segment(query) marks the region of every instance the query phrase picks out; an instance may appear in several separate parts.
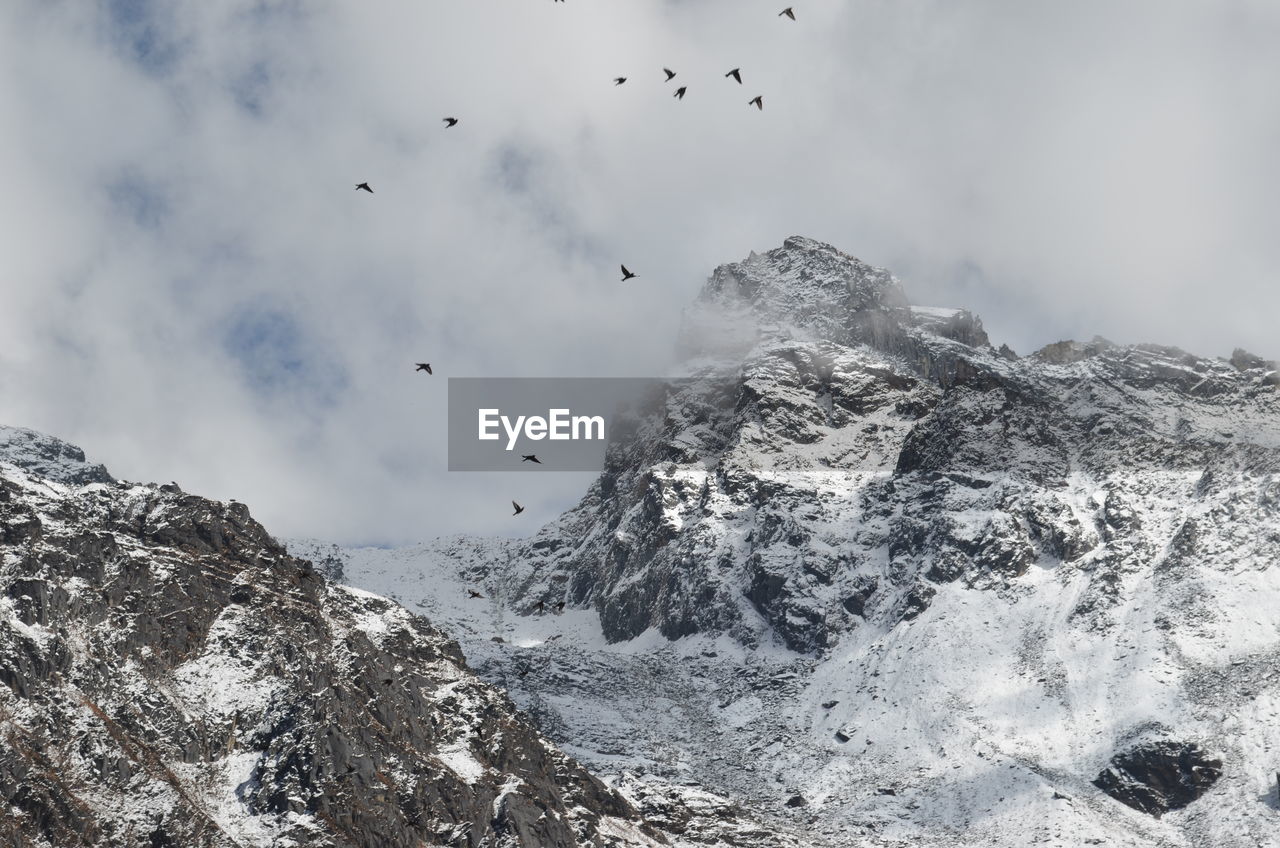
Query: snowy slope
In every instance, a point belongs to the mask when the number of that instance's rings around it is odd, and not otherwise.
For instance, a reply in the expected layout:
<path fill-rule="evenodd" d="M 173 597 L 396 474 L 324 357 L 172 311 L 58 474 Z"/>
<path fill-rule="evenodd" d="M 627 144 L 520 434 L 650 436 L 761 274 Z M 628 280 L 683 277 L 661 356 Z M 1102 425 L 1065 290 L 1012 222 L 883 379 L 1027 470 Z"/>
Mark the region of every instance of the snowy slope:
<path fill-rule="evenodd" d="M 977 318 L 962 310 L 911 307 L 895 278 L 815 241 L 797 238 L 776 249 L 718 269 L 686 317 L 684 374 L 611 451 L 605 471 L 579 505 L 523 543 L 457 539 L 407 549 L 346 551 L 346 580 L 397 597 L 455 635 L 482 676 L 505 687 L 551 737 L 621 786 L 670 787 L 730 799 L 767 826 L 830 844 L 1200 846 L 1277 845 L 1275 773 L 1280 764 L 1276 661 L 1280 635 L 1280 401 L 1274 364 L 1240 351 L 1228 363 L 1158 346 L 1063 342 L 1024 358 L 991 346 Z"/>

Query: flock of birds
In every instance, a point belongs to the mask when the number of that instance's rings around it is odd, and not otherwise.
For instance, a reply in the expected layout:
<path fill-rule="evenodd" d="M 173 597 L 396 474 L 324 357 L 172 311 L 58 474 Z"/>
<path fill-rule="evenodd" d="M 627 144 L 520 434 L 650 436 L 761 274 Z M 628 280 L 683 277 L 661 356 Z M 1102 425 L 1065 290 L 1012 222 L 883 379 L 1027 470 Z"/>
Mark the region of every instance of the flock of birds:
<path fill-rule="evenodd" d="M 731 78 L 739 84 L 744 84 L 740 67 L 735 67 L 724 74 L 724 78 Z M 622 282 L 637 278 L 637 274 L 629 270 L 625 264 L 621 264 Z M 778 17 L 785 17 L 793 21 L 797 20 L 793 7 L 788 6 L 778 13 Z M 430 363 L 420 362 L 415 364 L 415 372 L 423 371 L 430 375 L 434 374 Z M 368 182 L 362 182 L 355 185 L 355 190 L 373 194 L 374 191 Z M 454 127 L 460 123 L 458 117 L 444 117 L 443 121 L 446 129 Z M 682 101 L 689 86 L 683 85 L 675 89 L 673 97 Z M 763 111 L 763 95 L 758 95 L 747 102 Z M 664 67 L 665 81 L 669 83 L 677 76 L 677 72 Z M 512 499 L 513 516 L 521 514 L 526 508 Z M 541 463 L 537 455 L 522 455 L 521 462 Z M 625 75 L 613 78 L 614 86 L 620 86 L 629 80 Z M 468 590 L 470 598 L 484 598 L 482 594 L 473 590 Z M 539 601 L 535 608 L 539 614 L 544 611 L 544 603 Z M 563 601 L 556 605 L 556 612 L 563 612 L 564 605 Z M 565 2 L 565 0 L 554 0 L 554 2 Z"/>
<path fill-rule="evenodd" d="M 739 85 L 743 84 L 740 66 L 725 72 L 724 77 L 734 79 Z M 788 6 L 778 13 L 778 17 L 786 17 L 793 21 L 797 20 L 793 7 Z M 625 282 L 638 276 L 622 264 L 621 268 L 622 276 L 621 281 Z M 758 95 L 747 102 L 752 105 L 763 111 L 763 95 Z M 367 181 L 355 185 L 355 191 L 363 190 L 373 195 L 374 191 Z M 454 127 L 460 122 L 457 117 L 444 117 L 445 129 Z M 675 89 L 673 97 L 683 100 L 688 87 L 683 85 Z M 677 76 L 677 72 L 664 67 L 665 81 L 669 82 Z M 618 76 L 612 79 L 616 87 L 628 82 L 628 77 Z M 432 373 L 430 364 L 418 363 L 417 370 L 425 370 L 428 374 Z M 554 0 L 554 2 L 564 2 L 564 0 Z"/>

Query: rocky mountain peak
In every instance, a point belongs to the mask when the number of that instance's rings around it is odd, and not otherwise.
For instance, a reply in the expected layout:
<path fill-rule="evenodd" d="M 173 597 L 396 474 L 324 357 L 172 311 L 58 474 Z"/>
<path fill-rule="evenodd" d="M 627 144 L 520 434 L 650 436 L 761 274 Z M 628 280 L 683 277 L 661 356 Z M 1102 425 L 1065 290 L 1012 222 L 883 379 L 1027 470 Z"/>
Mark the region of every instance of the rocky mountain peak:
<path fill-rule="evenodd" d="M 67 485 L 86 485 L 92 483 L 113 483 L 114 479 L 103 465 L 88 462 L 82 449 L 67 442 L 29 429 L 0 425 L 0 460 L 8 462 L 32 474 Z"/>
<path fill-rule="evenodd" d="M 1210 467 L 1272 467 L 1277 460 L 1276 396 L 1261 358 L 1238 354 L 1235 365 L 1156 345 L 1116 346 L 1102 338 L 1051 345 L 1026 358 L 992 347 L 979 319 L 963 309 L 911 306 L 894 276 L 818 241 L 793 236 L 783 246 L 716 269 L 686 316 L 682 343 L 691 379 L 672 387 L 628 441 L 613 446 L 602 479 L 577 508 L 542 531 L 530 551 L 524 589 L 550 585 L 570 603 L 595 606 L 608 638 L 625 641 L 654 626 L 671 639 L 698 632 L 729 633 L 748 644 L 775 636 L 796 652 L 826 650 L 867 621 L 887 627 L 917 617 L 943 584 L 1009 589 L 1034 564 L 1068 564 L 1086 574 L 1152 567 L 1163 544 L 1091 500 L 1097 492 L 1115 490 L 1116 504 L 1158 484 L 1173 466 L 1182 469 L 1188 487 Z M 1092 579 L 1079 615 L 1105 618 L 1115 573 Z M 1153 505 L 1149 526 L 1178 524 Z"/>
<path fill-rule="evenodd" d="M 711 338 L 750 343 L 765 335 L 800 335 L 840 342 L 849 341 L 859 322 L 855 316 L 868 311 L 905 310 L 909 304 L 899 282 L 888 271 L 870 265 L 821 242 L 795 235 L 785 241 L 782 247 L 758 254 L 753 252 L 745 261 L 720 265 L 708 280 L 692 309 L 686 311 L 682 344 L 689 353 L 709 352 L 705 344 L 710 330 Z M 716 351 L 729 353 L 738 345 L 729 344 Z M 738 325 L 739 333 L 726 333 L 727 326 Z"/>
<path fill-rule="evenodd" d="M 965 309 L 912 306 L 899 280 L 885 269 L 873 266 L 824 242 L 793 235 L 779 248 L 760 253 L 752 252 L 746 260 L 717 266 L 692 307 L 686 310 L 677 349 L 685 358 L 710 355 L 739 360 L 760 343 L 783 339 L 797 339 L 849 345 L 864 344 L 883 352 L 902 356 L 928 371 L 936 365 L 934 356 L 924 352 L 920 341 L 931 336 L 958 342 L 968 347 L 987 348 L 990 343 L 979 319 Z"/>
<path fill-rule="evenodd" d="M 700 300 L 745 301 L 767 318 L 804 322 L 823 306 L 846 312 L 863 310 L 905 308 L 909 303 L 899 281 L 886 270 L 868 264 L 827 244 L 806 237 L 794 236 L 785 240 L 782 247 L 759 254 L 753 253 L 746 261 L 720 265 L 705 284 Z"/>

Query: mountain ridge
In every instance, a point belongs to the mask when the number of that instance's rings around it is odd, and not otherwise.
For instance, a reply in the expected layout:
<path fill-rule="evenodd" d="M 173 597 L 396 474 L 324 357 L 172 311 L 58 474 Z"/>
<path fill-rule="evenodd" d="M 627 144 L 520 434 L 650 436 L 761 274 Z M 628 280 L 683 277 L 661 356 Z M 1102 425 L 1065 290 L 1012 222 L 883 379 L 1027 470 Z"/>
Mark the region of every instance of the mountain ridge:
<path fill-rule="evenodd" d="M 0 427 L 0 735 L 0 795 L 6 807 L 0 830 L 12 843 L 31 846 L 120 845 L 547 845 L 656 846 L 670 841 L 640 818 L 630 802 L 545 741 L 505 696 L 473 675 L 456 643 L 389 600 L 325 581 L 308 562 L 294 558 L 251 517 L 245 504 L 208 501 L 171 484 L 145 486 L 116 481 L 65 442 L 25 430 Z"/>
<path fill-rule="evenodd" d="M 477 542 L 391 552 L 353 551 L 347 577 L 416 602 L 419 572 L 442 587 L 482 584 L 491 603 L 470 609 L 448 590 L 420 606 L 458 632 L 486 676 L 505 683 L 556 737 L 598 769 L 664 780 L 688 779 L 834 844 L 856 838 L 922 844 L 1257 845 L 1270 839 L 1279 688 L 1266 666 L 1280 656 L 1280 634 L 1267 611 L 1280 601 L 1280 400 L 1273 364 L 1245 352 L 1217 360 L 1158 345 L 1058 342 L 1025 356 L 992 346 L 978 318 L 967 311 L 911 306 L 893 276 L 813 240 L 792 238 L 780 248 L 717 268 L 683 323 L 684 372 L 621 428 L 600 476 L 576 507 L 488 561 Z M 555 671 L 556 689 L 520 671 L 531 667 Z M 672 718 L 644 709 L 647 703 L 667 704 Z"/>

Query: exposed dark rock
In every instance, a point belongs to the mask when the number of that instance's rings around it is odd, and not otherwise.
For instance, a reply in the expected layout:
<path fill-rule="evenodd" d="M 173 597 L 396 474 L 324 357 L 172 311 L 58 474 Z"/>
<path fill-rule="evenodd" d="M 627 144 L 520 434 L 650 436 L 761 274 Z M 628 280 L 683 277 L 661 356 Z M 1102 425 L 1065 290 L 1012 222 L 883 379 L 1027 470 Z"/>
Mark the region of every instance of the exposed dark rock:
<path fill-rule="evenodd" d="M 864 578 L 856 583 L 852 592 L 843 599 L 842 606 L 853 615 L 864 616 L 867 602 L 875 592 L 878 585 L 874 578 Z"/>
<path fill-rule="evenodd" d="M 1197 743 L 1158 741 L 1137 745 L 1114 756 L 1109 766 L 1100 773 L 1093 783 L 1113 798 L 1129 806 L 1157 817 L 1170 810 L 1185 807 L 1205 793 L 1222 775 L 1222 760 L 1209 756 Z"/>
<path fill-rule="evenodd" d="M 937 589 L 922 583 L 911 588 L 905 596 L 901 606 L 900 619 L 905 621 L 914 619 L 927 609 Z"/>
<path fill-rule="evenodd" d="M 1236 347 L 1229 361 L 1238 371 L 1245 371 L 1253 369 L 1275 370 L 1277 366 L 1276 362 L 1265 359 L 1242 349 Z"/>

